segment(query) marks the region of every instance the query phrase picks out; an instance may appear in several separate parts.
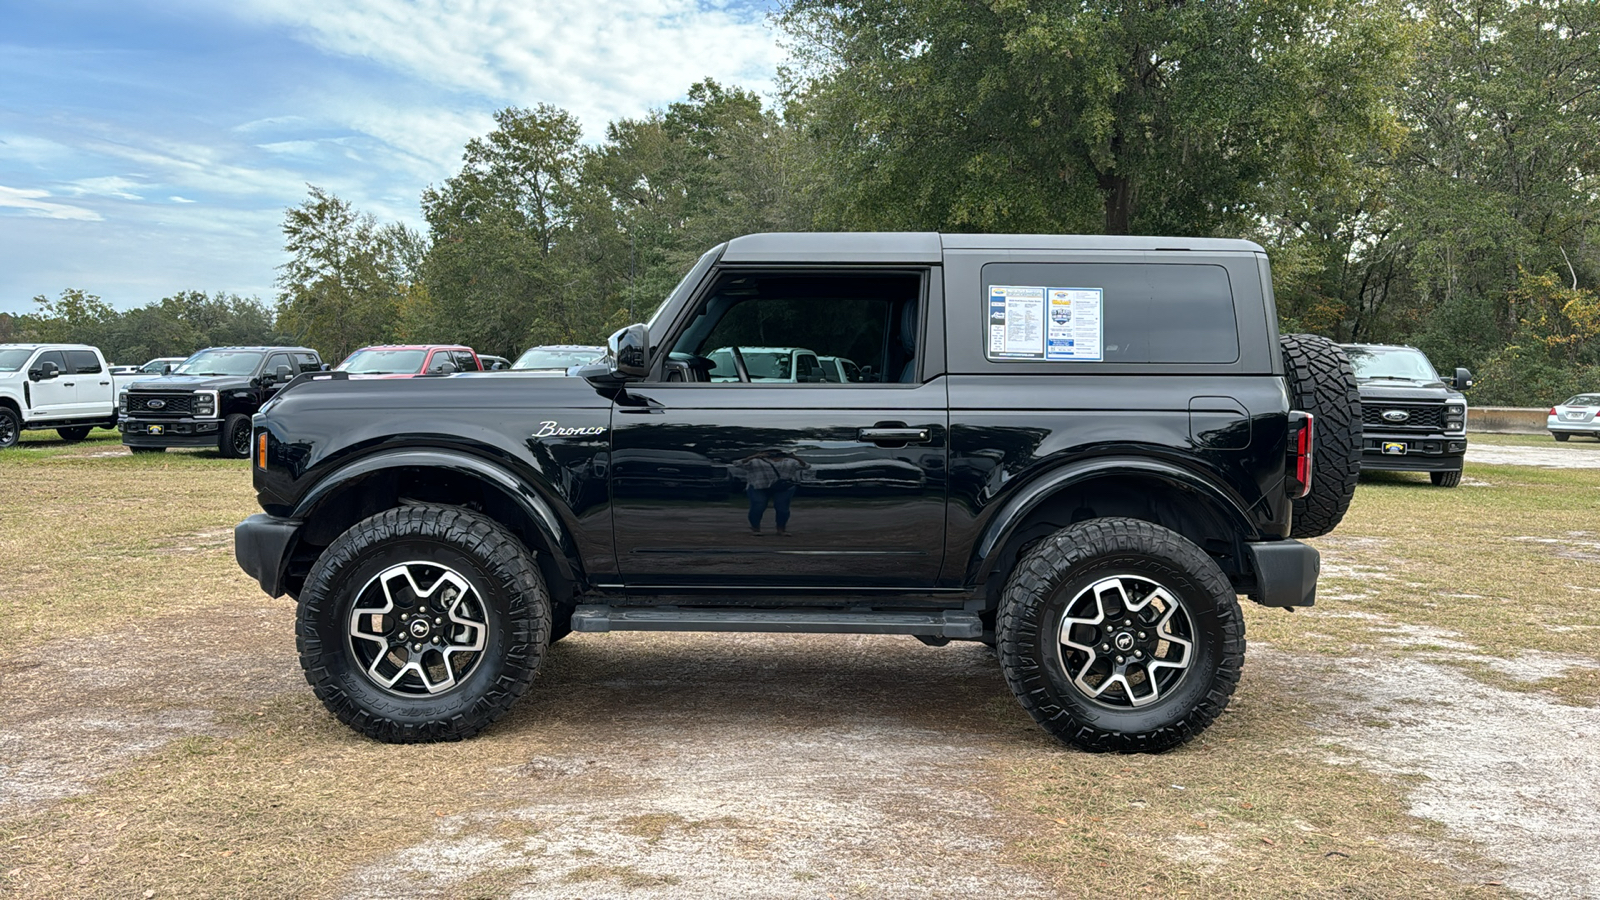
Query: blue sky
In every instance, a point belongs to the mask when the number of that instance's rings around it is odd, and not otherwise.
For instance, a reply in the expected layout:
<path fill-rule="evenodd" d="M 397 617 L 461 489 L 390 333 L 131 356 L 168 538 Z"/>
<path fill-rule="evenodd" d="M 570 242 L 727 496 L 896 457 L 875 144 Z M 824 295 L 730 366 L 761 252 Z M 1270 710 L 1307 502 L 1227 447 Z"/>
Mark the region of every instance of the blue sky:
<path fill-rule="evenodd" d="M 33 296 L 79 287 L 125 309 L 183 290 L 227 291 L 274 300 L 283 209 L 304 199 L 308 182 L 332 191 L 381 219 L 420 226 L 420 190 L 456 172 L 465 140 L 490 130 L 495 109 L 548 102 L 577 114 L 593 140 L 613 118 L 636 116 L 682 97 L 691 83 L 706 76 L 767 92 L 782 54 L 766 17 L 771 3 L 697 0 L 196 0 L 93 2 L 0 0 L 0 312 L 30 312 Z"/>

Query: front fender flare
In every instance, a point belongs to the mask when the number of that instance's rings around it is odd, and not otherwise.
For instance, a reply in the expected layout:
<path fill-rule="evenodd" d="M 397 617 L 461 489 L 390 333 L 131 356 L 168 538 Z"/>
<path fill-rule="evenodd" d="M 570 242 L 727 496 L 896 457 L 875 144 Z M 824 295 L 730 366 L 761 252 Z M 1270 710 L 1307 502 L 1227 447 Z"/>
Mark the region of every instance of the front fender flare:
<path fill-rule="evenodd" d="M 1185 468 L 1159 460 L 1137 457 L 1101 457 L 1058 466 L 1036 475 L 1026 484 L 1015 490 L 986 524 L 968 562 L 964 581 L 974 586 L 987 574 L 1013 534 L 1030 513 L 1061 491 L 1101 478 L 1131 474 L 1161 480 L 1180 490 L 1192 491 L 1231 524 L 1242 540 L 1255 540 L 1258 536 L 1247 511 L 1241 503 L 1205 478 Z"/>
<path fill-rule="evenodd" d="M 381 471 L 398 468 L 434 468 L 451 470 L 483 481 L 506 495 L 532 521 L 551 550 L 553 559 L 563 578 L 577 582 L 579 569 L 577 548 L 571 534 L 548 501 L 530 485 L 500 465 L 470 454 L 444 450 L 394 450 L 369 455 L 344 464 L 325 476 L 300 500 L 291 514 L 291 518 L 304 519 L 325 499 L 351 482 Z"/>

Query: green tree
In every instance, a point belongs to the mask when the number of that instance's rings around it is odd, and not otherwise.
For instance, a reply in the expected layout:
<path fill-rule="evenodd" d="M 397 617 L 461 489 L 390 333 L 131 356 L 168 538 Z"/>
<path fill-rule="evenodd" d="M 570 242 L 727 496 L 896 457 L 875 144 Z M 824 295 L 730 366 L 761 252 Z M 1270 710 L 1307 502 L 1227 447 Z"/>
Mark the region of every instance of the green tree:
<path fill-rule="evenodd" d="M 827 192 L 825 216 L 848 227 L 921 228 L 967 231 L 1207 234 L 1252 223 L 1263 187 L 1280 178 L 1313 177 L 1350 147 L 1364 145 L 1386 116 L 1384 79 L 1403 46 L 1395 4 L 1376 0 L 1149 0 L 1025 3 L 1018 0 L 915 0 L 891 5 L 868 0 L 791 0 L 781 16 L 801 52 L 791 98 L 818 153 L 821 174 L 841 189 Z"/>
<path fill-rule="evenodd" d="M 287 209 L 282 227 L 290 260 L 279 268 L 278 327 L 336 360 L 366 344 L 395 339 L 403 307 L 414 291 L 417 237 L 402 225 L 380 226 L 372 215 L 358 212 L 348 202 L 315 186 L 309 186 L 309 198 L 298 206 Z"/>

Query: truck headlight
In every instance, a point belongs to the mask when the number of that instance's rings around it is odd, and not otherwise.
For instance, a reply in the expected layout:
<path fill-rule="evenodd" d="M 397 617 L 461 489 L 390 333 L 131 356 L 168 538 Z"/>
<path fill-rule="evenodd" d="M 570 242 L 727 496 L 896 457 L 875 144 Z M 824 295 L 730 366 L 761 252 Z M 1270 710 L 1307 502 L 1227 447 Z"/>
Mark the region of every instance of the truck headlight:
<path fill-rule="evenodd" d="M 215 417 L 217 406 L 217 392 L 196 392 L 194 402 L 194 416 L 208 418 Z"/>
<path fill-rule="evenodd" d="M 1445 432 L 1465 432 L 1466 408 L 1465 404 L 1447 404 L 1445 411 Z"/>
<path fill-rule="evenodd" d="M 118 392 L 117 410 L 120 415 L 126 415 L 128 407 L 128 394 L 126 390 Z"/>

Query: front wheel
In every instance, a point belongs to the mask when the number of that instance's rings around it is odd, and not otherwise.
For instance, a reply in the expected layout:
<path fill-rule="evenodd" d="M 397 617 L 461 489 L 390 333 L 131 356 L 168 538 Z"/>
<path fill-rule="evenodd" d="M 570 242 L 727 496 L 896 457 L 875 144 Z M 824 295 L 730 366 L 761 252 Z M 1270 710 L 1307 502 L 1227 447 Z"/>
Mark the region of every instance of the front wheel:
<path fill-rule="evenodd" d="M 1214 561 L 1186 538 L 1161 526 L 1135 519 L 1102 518 L 1059 529 L 1019 561 L 1000 603 L 997 652 L 1008 684 L 1033 719 L 1064 743 L 1092 752 L 1161 752 L 1178 746 L 1197 736 L 1224 710 L 1241 674 L 1245 646 L 1243 618 L 1233 589 Z"/>
<path fill-rule="evenodd" d="M 221 455 L 227 458 L 244 459 L 250 456 L 250 448 L 252 424 L 250 415 L 235 413 L 227 416 L 219 429 L 218 440 L 218 448 Z"/>
<path fill-rule="evenodd" d="M 474 735 L 500 717 L 530 685 L 551 637 L 551 601 L 532 557 L 514 535 L 490 518 L 453 507 L 416 506 L 388 510 L 359 522 L 334 541 L 314 564 L 299 600 L 296 632 L 301 664 L 317 696 L 332 713 L 355 730 L 386 743 L 409 743 L 458 740 Z"/>
<path fill-rule="evenodd" d="M 1462 471 L 1459 470 L 1444 472 L 1431 472 L 1430 477 L 1431 483 L 1435 486 L 1452 488 L 1459 485 L 1462 477 Z"/>

